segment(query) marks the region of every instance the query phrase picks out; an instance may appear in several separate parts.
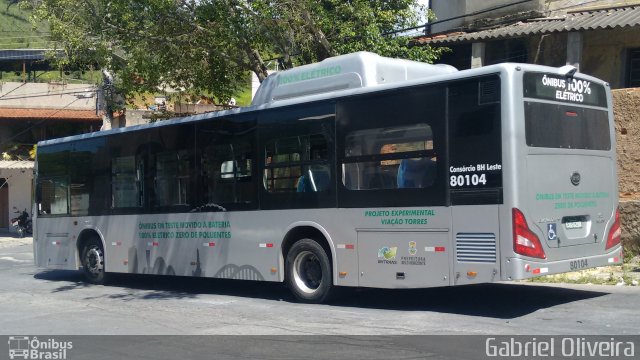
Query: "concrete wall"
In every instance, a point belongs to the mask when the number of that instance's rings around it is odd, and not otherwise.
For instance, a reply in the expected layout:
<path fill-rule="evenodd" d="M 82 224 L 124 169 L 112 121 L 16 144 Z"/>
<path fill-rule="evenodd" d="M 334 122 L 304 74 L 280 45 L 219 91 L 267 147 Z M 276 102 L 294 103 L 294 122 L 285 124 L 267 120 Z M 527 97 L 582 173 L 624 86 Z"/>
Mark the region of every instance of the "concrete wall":
<path fill-rule="evenodd" d="M 516 1 L 510 0 L 431 0 L 430 5 L 438 20 L 443 20 L 492 8 L 497 6 L 510 4 Z M 496 18 L 515 13 L 541 9 L 543 5 L 544 0 L 533 0 L 529 2 L 507 7 L 478 15 L 449 21 L 432 26 L 432 33 L 442 32 L 464 27 L 479 19 Z"/>
<path fill-rule="evenodd" d="M 614 108 L 614 112 L 616 123 L 616 134 L 618 161 L 619 191 L 623 196 L 640 199 L 640 92 L 640 88 L 631 88 L 627 89 L 613 90 Z"/>
<path fill-rule="evenodd" d="M 581 71 L 608 81 L 614 89 L 625 86 L 625 72 L 627 53 L 628 48 L 636 48 L 640 47 L 640 29 L 620 29 L 601 31 L 584 32 L 583 57 Z"/>
<path fill-rule="evenodd" d="M 528 38 L 528 62 L 531 63 L 558 67 L 566 65 L 567 43 L 567 33 L 555 33 L 551 34 L 532 36 Z"/>
<path fill-rule="evenodd" d="M 38 83 L 0 82 L 0 96 L 2 100 L 0 103 L 0 107 L 9 108 L 26 108 L 37 109 L 41 108 L 52 109 L 81 110 L 95 110 L 97 97 L 96 92 L 96 87 L 92 85 L 82 84 Z"/>
<path fill-rule="evenodd" d="M 614 90 L 626 86 L 626 65 L 628 48 L 640 48 L 640 29 L 626 29 L 615 29 L 583 32 L 583 41 L 582 60 L 580 66 L 580 71 L 607 81 Z M 523 39 L 528 42 L 527 48 L 528 56 L 526 62 L 558 67 L 566 64 L 567 54 L 567 33 L 555 33 L 542 36 L 538 35 Z M 500 49 L 504 47 L 505 40 L 494 41 L 495 45 L 486 47 L 488 49 Z"/>
<path fill-rule="evenodd" d="M 621 223 L 621 228 L 622 234 L 621 236 L 623 245 L 626 249 L 635 254 L 640 254 L 640 200 L 621 199 L 620 203 Z"/>
<path fill-rule="evenodd" d="M 616 122 L 616 132 L 618 163 L 619 191 L 621 196 L 620 203 L 623 242 L 626 247 L 634 249 L 636 253 L 640 251 L 640 111 L 640 87 L 631 89 L 621 89 L 613 91 L 614 109 L 614 114 Z"/>
<path fill-rule="evenodd" d="M 471 16 L 434 25 L 432 29 L 433 33 L 448 31 L 454 29 L 470 26 L 475 21 L 486 19 L 495 19 L 520 13 L 537 12 L 543 13 L 546 16 L 558 16 L 570 11 L 591 10 L 606 7 L 634 5 L 640 4 L 640 0 L 531 0 L 531 1 L 495 10 L 475 16 Z M 469 14 L 503 5 L 511 4 L 518 1 L 512 0 L 431 0 L 431 7 L 437 16 L 438 20 L 442 20 L 462 15 Z"/>
<path fill-rule="evenodd" d="M 114 124 L 112 124 L 112 128 L 117 128 L 121 127 L 145 124 L 149 123 L 149 118 L 153 112 L 149 110 L 137 110 L 127 109 L 125 115 L 118 118 L 114 120 Z"/>
<path fill-rule="evenodd" d="M 548 16 L 556 16 L 561 15 L 569 11 L 575 12 L 576 11 L 587 11 L 600 8 L 636 5 L 640 3 L 638 0 L 601 0 L 597 1 L 581 0 L 549 0 L 543 1 L 545 10 L 548 12 Z"/>

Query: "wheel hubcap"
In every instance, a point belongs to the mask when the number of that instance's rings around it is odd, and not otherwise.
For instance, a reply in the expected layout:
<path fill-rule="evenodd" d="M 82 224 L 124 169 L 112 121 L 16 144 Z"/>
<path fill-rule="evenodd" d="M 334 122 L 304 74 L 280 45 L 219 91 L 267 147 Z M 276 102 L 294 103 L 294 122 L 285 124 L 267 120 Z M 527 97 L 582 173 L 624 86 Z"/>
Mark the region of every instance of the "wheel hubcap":
<path fill-rule="evenodd" d="M 313 293 L 318 289 L 322 281 L 322 270 L 320 262 L 317 256 L 307 250 L 297 255 L 294 262 L 293 273 L 294 281 L 299 289 L 306 293 Z"/>
<path fill-rule="evenodd" d="M 85 256 L 85 266 L 89 274 L 93 276 L 93 277 L 97 277 L 103 270 L 104 265 L 103 258 L 103 253 L 101 249 L 97 247 L 92 247 L 88 249 L 88 250 Z"/>

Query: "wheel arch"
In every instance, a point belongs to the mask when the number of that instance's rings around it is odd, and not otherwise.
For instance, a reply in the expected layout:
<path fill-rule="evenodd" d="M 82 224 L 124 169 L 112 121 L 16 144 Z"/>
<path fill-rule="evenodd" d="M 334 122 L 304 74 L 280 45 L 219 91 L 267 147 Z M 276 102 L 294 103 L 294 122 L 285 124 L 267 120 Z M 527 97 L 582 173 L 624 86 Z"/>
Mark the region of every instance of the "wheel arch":
<path fill-rule="evenodd" d="M 78 235 L 76 242 L 76 256 L 77 266 L 78 268 L 81 264 L 82 249 L 89 240 L 93 238 L 97 238 L 102 244 L 104 254 L 105 262 L 105 271 L 107 263 L 106 261 L 107 257 L 106 245 L 103 237 L 99 230 L 92 228 L 86 228 L 81 231 Z"/>
<path fill-rule="evenodd" d="M 285 235 L 282 240 L 280 256 L 281 269 L 284 269 L 284 260 L 292 246 L 298 240 L 306 238 L 312 239 L 318 242 L 326 251 L 332 268 L 332 273 L 333 283 L 335 284 L 337 280 L 337 272 L 335 247 L 332 238 L 324 227 L 314 222 L 306 222 L 297 222 L 290 225 L 285 231 Z M 280 281 L 284 281 L 285 271 L 281 271 L 281 277 Z"/>

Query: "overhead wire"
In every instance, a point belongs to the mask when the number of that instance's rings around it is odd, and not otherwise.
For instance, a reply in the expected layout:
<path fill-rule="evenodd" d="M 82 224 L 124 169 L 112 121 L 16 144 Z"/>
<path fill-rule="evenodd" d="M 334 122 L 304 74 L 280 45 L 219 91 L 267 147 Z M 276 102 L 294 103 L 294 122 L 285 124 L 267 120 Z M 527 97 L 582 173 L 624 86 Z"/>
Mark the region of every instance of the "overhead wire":
<path fill-rule="evenodd" d="M 73 90 L 53 92 L 42 92 L 36 93 L 24 94 L 8 97 L 5 96 L 9 93 L 0 96 L 0 100 L 15 100 L 28 98 L 39 97 L 54 96 L 63 95 L 84 94 L 90 92 L 96 91 L 96 89 L 77 89 Z M 85 84 L 88 86 L 93 86 L 96 84 Z M 13 89 L 12 92 L 17 89 Z"/>

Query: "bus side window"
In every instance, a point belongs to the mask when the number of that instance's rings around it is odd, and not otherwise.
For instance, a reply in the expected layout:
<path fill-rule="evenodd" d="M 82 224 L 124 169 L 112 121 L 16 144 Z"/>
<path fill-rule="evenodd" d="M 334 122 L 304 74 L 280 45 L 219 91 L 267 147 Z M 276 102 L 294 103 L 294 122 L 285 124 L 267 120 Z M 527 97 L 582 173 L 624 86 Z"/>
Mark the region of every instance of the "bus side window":
<path fill-rule="evenodd" d="M 285 193 L 298 192 L 298 193 L 327 191 L 330 186 L 330 174 L 328 162 L 328 148 L 327 139 L 322 134 L 313 134 L 272 140 L 266 144 L 265 155 L 264 185 L 266 190 L 271 193 Z"/>
<path fill-rule="evenodd" d="M 252 168 L 253 164 L 251 147 L 249 143 L 235 143 L 210 146 L 204 149 L 201 159 L 202 176 L 203 188 L 205 192 L 206 204 L 226 205 L 235 204 L 247 204 L 252 202 L 254 198 L 254 190 L 252 184 Z"/>
<path fill-rule="evenodd" d="M 397 181 L 398 188 L 423 188 L 431 186 L 435 182 L 436 166 L 436 160 L 424 157 L 426 158 L 414 159 L 402 159 L 398 168 Z"/>
<path fill-rule="evenodd" d="M 117 208 L 140 207 L 142 204 L 141 198 L 143 173 L 142 175 L 142 160 L 136 161 L 136 156 L 131 156 L 115 157 L 112 161 L 112 178 L 111 182 L 112 190 L 112 207 Z"/>
<path fill-rule="evenodd" d="M 425 124 L 359 130 L 347 134 L 343 170 L 343 184 L 348 190 L 396 189 L 405 188 L 426 188 L 432 186 L 436 179 L 436 170 L 437 156 L 434 150 L 431 126 Z"/>
<path fill-rule="evenodd" d="M 189 192 L 191 161 L 189 154 L 186 150 L 157 153 L 156 157 L 156 167 L 155 190 L 157 206 L 164 206 L 187 205 Z"/>
<path fill-rule="evenodd" d="M 41 214 L 49 214 L 54 215 L 69 214 L 69 191 L 68 180 L 61 178 L 51 178 L 49 179 L 41 179 L 39 183 L 40 193 L 41 191 L 41 197 L 39 205 L 39 210 Z"/>

